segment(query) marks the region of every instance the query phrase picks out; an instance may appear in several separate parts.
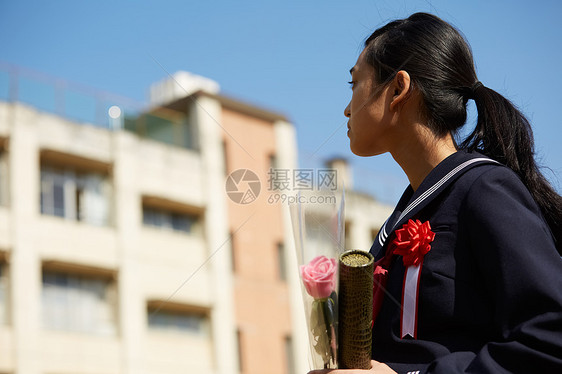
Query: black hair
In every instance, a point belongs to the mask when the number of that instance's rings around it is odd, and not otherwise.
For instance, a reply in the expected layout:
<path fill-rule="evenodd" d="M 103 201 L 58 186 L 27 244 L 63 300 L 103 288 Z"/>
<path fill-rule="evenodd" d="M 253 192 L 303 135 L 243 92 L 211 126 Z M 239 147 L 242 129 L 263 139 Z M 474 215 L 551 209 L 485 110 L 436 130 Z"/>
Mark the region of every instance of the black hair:
<path fill-rule="evenodd" d="M 473 131 L 457 146 L 461 149 L 480 152 L 514 170 L 523 182 L 540 208 L 555 237 L 558 252 L 562 251 L 562 197 L 555 191 L 541 172 L 535 160 L 534 144 L 532 130 L 529 122 L 521 112 L 507 99 L 495 91 L 481 84 L 477 79 L 470 47 L 460 32 L 448 23 L 433 15 L 425 13 L 416 13 L 405 19 L 393 21 L 376 30 L 365 42 L 365 61 L 375 68 L 375 82 L 383 86 L 392 80 L 398 71 L 405 70 L 410 74 L 413 88 L 421 93 L 423 104 L 421 109 L 427 125 L 437 137 L 450 133 L 456 135 L 467 119 L 467 100 L 474 99 L 478 113 L 477 123 Z"/>

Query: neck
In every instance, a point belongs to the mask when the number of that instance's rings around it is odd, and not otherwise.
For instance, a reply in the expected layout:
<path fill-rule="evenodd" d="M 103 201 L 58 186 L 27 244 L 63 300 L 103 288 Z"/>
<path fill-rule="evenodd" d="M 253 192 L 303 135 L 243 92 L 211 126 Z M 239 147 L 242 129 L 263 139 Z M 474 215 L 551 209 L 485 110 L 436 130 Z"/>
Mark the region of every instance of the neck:
<path fill-rule="evenodd" d="M 414 131 L 407 138 L 407 140 L 402 142 L 399 148 L 391 152 L 392 156 L 405 172 L 414 191 L 419 187 L 422 182 L 433 169 L 442 161 L 449 156 L 457 151 L 452 136 L 449 134 L 441 138 L 435 137 L 427 127 L 420 124 L 413 125 Z"/>

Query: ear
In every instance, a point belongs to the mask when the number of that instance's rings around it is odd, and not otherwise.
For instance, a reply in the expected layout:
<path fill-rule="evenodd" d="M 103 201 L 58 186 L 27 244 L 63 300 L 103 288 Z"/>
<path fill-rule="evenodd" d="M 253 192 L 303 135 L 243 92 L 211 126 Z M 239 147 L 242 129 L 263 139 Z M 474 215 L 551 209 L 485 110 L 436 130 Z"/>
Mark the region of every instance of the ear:
<path fill-rule="evenodd" d="M 393 111 L 397 110 L 399 106 L 405 103 L 409 97 L 411 86 L 411 82 L 410 75 L 405 70 L 399 70 L 393 79 L 390 87 L 392 91 L 392 98 L 390 104 L 390 110 Z"/>

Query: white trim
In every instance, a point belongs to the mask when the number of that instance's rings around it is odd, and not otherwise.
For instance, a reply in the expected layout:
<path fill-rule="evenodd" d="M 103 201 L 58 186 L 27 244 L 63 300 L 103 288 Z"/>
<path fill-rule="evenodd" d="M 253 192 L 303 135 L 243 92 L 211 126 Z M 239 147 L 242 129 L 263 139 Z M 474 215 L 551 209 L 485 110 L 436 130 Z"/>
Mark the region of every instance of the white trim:
<path fill-rule="evenodd" d="M 497 161 L 487 158 L 476 158 L 467 161 L 459 165 L 453 169 L 440 180 L 422 194 L 405 209 L 400 216 L 396 222 L 397 223 L 403 219 L 407 214 L 432 194 L 451 178 L 460 171 L 466 167 L 476 162 L 480 162 L 489 161 L 493 162 L 498 163 Z"/>
<path fill-rule="evenodd" d="M 384 247 L 384 242 L 385 242 L 388 236 L 388 235 L 386 232 L 385 228 L 388 221 L 388 218 L 384 223 L 382 227 L 378 236 L 379 245 L 380 243 L 382 248 L 383 245 Z"/>

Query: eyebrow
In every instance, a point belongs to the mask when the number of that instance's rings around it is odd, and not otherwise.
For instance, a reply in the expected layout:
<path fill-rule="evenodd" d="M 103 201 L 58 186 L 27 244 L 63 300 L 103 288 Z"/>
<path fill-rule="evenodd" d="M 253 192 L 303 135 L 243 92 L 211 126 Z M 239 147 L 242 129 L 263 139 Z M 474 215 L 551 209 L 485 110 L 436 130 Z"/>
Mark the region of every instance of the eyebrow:
<path fill-rule="evenodd" d="M 352 67 L 349 71 L 350 74 L 354 74 L 353 73 L 355 69 L 355 67 L 356 66 Z"/>

